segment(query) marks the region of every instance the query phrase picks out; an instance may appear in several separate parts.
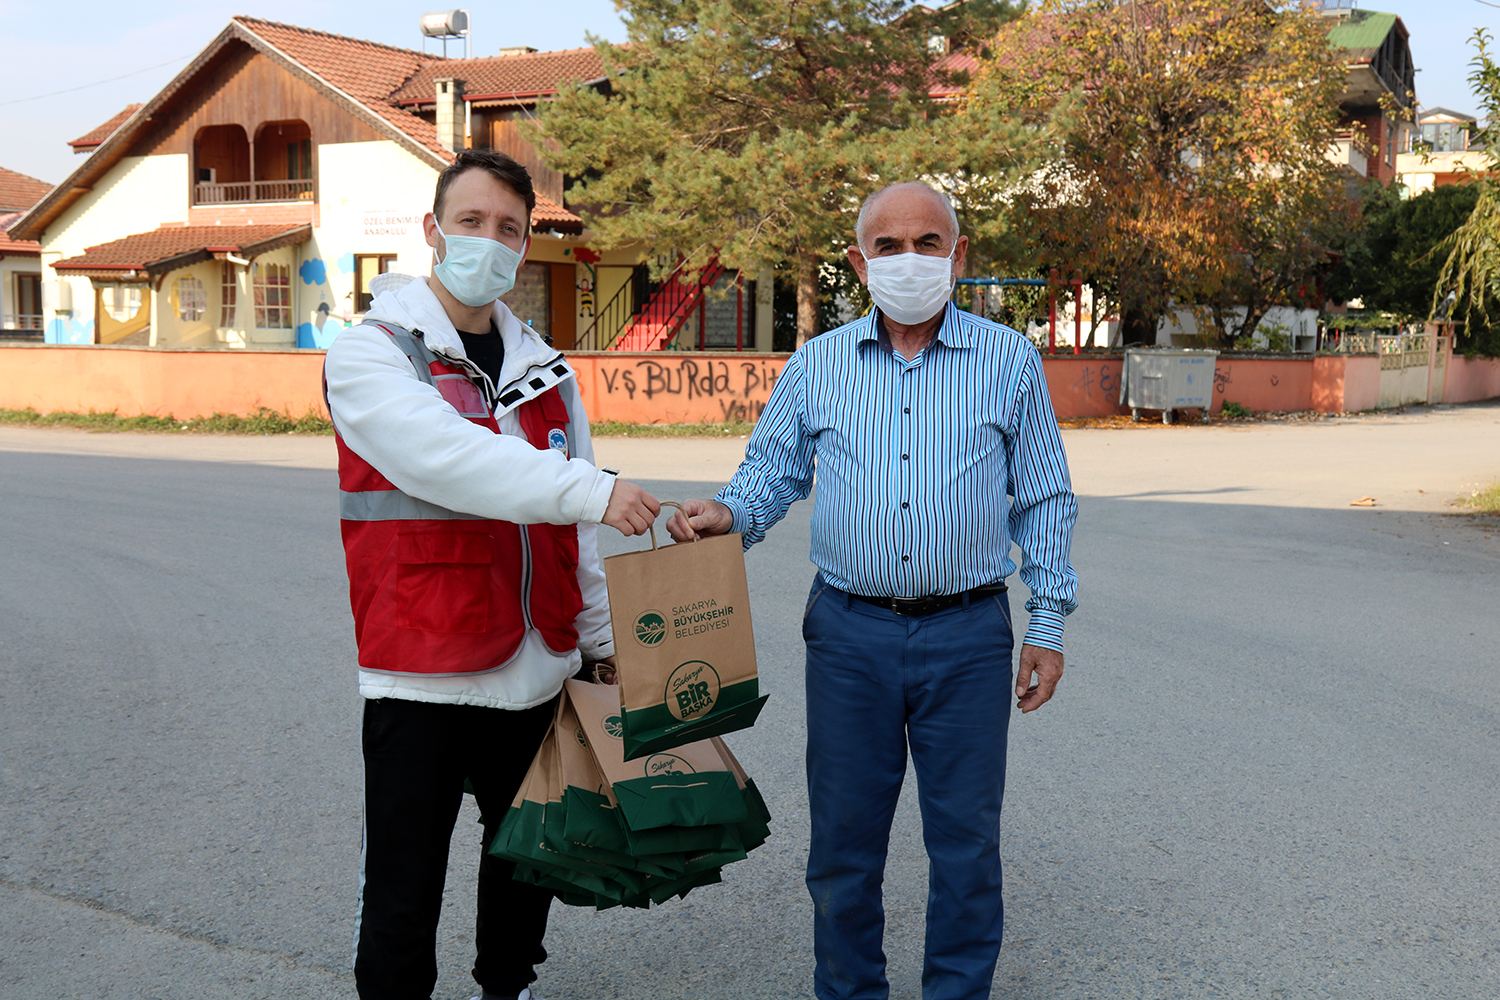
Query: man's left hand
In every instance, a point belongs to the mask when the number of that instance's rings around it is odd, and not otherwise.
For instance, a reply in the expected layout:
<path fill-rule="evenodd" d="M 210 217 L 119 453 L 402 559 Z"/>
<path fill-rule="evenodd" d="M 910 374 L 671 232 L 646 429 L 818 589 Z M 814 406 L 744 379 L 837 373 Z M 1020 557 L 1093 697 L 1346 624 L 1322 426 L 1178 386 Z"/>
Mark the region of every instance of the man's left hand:
<path fill-rule="evenodd" d="M 1062 653 L 1049 648 L 1029 645 L 1022 645 L 1016 681 L 1017 704 L 1023 713 L 1028 713 L 1040 707 L 1051 699 L 1064 670 L 1064 658 Z"/>

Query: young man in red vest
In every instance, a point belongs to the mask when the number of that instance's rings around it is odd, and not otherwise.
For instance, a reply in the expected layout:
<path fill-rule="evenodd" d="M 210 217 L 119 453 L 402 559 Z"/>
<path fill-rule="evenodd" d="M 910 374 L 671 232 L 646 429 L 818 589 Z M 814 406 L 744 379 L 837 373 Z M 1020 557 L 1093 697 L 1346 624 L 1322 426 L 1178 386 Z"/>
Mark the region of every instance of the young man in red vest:
<path fill-rule="evenodd" d="M 329 407 L 337 431 L 342 525 L 364 698 L 365 828 L 354 969 L 361 1000 L 427 1000 L 436 981 L 435 943 L 449 844 L 467 778 L 483 815 L 485 848 L 503 818 L 547 728 L 561 684 L 585 662 L 614 662 L 607 599 L 594 534 L 601 522 L 629 535 L 644 533 L 660 506 L 642 489 L 597 468 L 575 375 L 562 356 L 497 300 L 512 288 L 528 248 L 535 195 L 526 169 L 500 152 L 464 150 L 440 176 L 424 230 L 435 261 L 429 279 L 382 275 L 364 324 L 342 333 L 327 354 L 325 376 Z M 513 865 L 484 854 L 479 868 L 476 977 L 485 998 L 531 999 L 551 895 L 512 879 Z"/>

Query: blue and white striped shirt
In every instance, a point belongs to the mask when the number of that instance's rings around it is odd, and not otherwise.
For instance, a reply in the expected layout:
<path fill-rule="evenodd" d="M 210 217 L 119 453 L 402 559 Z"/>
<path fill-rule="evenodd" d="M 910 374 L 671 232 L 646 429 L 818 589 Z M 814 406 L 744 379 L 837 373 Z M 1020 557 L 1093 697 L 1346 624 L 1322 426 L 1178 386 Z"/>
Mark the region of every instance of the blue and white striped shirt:
<path fill-rule="evenodd" d="M 729 507 L 747 548 L 761 539 L 795 501 L 808 497 L 817 471 L 818 489 L 812 521 L 811 558 L 829 585 L 865 596 L 916 597 L 957 593 L 1003 580 L 1017 569 L 1009 551 L 1014 540 L 1023 552 L 1021 578 L 1031 590 L 1027 643 L 1062 650 L 1064 617 L 1076 608 L 1077 578 L 1068 556 L 1078 508 L 1038 352 L 1020 333 L 963 311 L 950 303 L 936 338 L 910 362 L 882 343 L 874 313 L 811 340 L 788 361 L 748 442 L 744 461 L 717 499 Z"/>

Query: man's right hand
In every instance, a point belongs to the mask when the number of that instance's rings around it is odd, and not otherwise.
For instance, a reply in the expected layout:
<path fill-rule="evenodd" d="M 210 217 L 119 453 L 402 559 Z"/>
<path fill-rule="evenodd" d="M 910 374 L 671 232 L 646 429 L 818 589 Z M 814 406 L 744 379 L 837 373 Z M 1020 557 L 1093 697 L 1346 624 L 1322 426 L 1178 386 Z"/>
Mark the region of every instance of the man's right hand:
<path fill-rule="evenodd" d="M 638 486 L 625 480 L 616 479 L 601 523 L 615 528 L 628 537 L 648 532 L 660 509 L 660 503 L 655 498 Z"/>
<path fill-rule="evenodd" d="M 667 529 L 675 541 L 680 542 L 695 540 L 700 537 L 724 534 L 730 531 L 733 525 L 733 515 L 729 508 L 720 502 L 711 500 L 687 499 L 682 502 L 680 511 L 674 514 L 667 524 Z"/>

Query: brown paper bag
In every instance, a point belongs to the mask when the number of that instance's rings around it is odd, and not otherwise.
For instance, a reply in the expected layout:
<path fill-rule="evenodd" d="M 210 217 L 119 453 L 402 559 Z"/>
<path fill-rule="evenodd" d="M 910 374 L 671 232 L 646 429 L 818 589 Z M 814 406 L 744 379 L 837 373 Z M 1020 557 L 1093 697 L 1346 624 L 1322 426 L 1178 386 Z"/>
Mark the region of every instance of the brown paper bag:
<path fill-rule="evenodd" d="M 629 760 L 751 726 L 765 701 L 760 697 L 741 535 L 731 534 L 603 559 L 607 581 L 621 694 L 625 759 Z"/>

